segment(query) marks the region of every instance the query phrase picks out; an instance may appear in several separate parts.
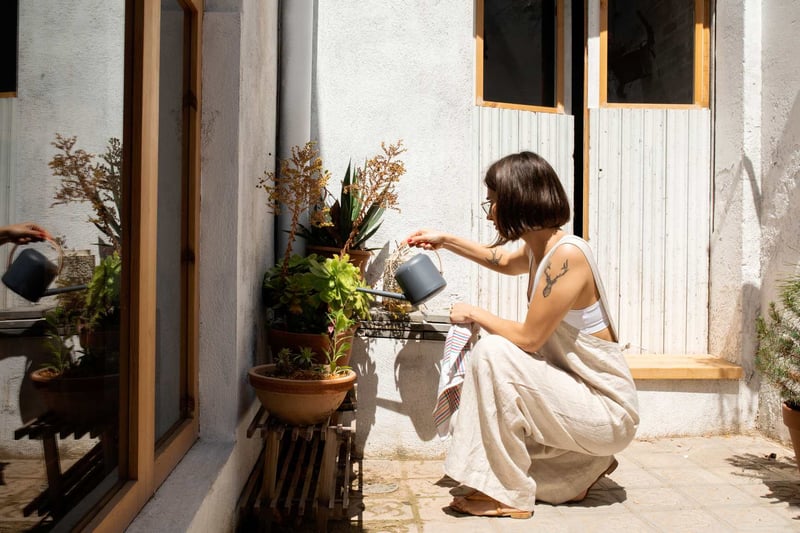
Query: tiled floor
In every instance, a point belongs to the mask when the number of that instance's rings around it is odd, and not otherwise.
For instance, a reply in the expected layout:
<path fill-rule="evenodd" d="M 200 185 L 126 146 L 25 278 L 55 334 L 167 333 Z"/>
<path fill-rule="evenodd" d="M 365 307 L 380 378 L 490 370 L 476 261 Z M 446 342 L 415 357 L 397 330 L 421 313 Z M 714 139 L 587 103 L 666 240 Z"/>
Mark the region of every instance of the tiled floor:
<path fill-rule="evenodd" d="M 448 509 L 451 487 L 442 482 L 441 461 L 389 460 L 363 460 L 363 511 L 349 522 L 329 522 L 329 529 L 334 532 L 360 530 L 374 532 L 511 532 L 520 531 L 575 532 L 701 532 L 705 533 L 749 531 L 778 532 L 800 531 L 800 478 L 791 449 L 760 437 L 742 436 L 716 436 L 637 441 L 618 456 L 619 468 L 595 486 L 583 502 L 558 506 L 538 504 L 532 519 L 483 518 L 460 515 Z"/>
<path fill-rule="evenodd" d="M 512 533 L 518 531 L 574 532 L 740 532 L 779 532 L 800 531 L 800 478 L 791 449 L 758 436 L 715 436 L 636 441 L 618 457 L 620 465 L 613 474 L 596 485 L 582 503 L 557 506 L 538 504 L 532 519 L 486 518 L 464 516 L 449 510 L 451 484 L 443 477 L 441 460 L 379 460 L 366 458 L 356 466 L 361 469 L 360 491 L 355 494 L 350 510 L 351 520 L 330 521 L 327 529 L 332 532 L 360 531 L 377 532 L 495 532 Z M 38 520 L 23 519 L 20 509 L 42 486 L 43 468 L 40 461 L 6 461 L 0 491 L 0 533 L 34 529 Z M 272 531 L 315 531 L 313 524 L 293 525 L 283 528 L 275 525 Z"/>

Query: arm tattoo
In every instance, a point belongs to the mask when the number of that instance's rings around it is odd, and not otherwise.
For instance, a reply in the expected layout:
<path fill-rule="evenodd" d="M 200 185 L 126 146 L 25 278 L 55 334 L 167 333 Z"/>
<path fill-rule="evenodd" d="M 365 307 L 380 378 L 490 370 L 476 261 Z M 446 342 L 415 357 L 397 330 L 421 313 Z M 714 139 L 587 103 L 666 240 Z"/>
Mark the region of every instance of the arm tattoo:
<path fill-rule="evenodd" d="M 498 255 L 498 253 L 496 249 L 491 249 L 491 257 L 486 258 L 487 262 L 492 265 L 497 266 L 500 264 L 500 260 L 502 259 L 502 254 Z"/>
<path fill-rule="evenodd" d="M 558 280 L 561 277 L 568 271 L 568 262 L 569 261 L 565 260 L 562 266 L 561 272 L 554 278 L 551 278 L 549 271 L 550 271 L 551 263 L 547 266 L 544 273 L 546 277 L 546 285 L 543 291 L 543 297 L 547 298 L 550 294 L 553 286 Z"/>

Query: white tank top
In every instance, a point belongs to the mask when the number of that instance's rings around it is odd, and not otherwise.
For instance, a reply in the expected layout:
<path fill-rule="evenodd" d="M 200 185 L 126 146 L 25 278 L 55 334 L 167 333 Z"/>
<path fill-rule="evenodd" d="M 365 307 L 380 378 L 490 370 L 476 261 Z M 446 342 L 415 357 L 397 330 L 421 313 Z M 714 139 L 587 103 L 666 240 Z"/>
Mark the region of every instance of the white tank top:
<path fill-rule="evenodd" d="M 590 334 L 595 333 L 607 328 L 609 323 L 600 300 L 583 309 L 576 309 L 569 310 L 563 320 L 583 333 Z"/>

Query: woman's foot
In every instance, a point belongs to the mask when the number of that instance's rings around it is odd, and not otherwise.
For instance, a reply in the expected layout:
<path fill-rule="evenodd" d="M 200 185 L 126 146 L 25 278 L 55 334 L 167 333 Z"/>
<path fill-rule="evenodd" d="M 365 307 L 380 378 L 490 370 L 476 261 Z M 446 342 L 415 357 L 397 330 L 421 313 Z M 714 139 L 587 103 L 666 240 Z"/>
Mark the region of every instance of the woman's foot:
<path fill-rule="evenodd" d="M 534 512 L 508 507 L 494 499 L 476 490 L 475 492 L 466 496 L 458 496 L 454 498 L 450 505 L 451 508 L 458 512 L 475 516 L 500 517 L 508 517 L 520 519 L 526 519 L 531 517 Z"/>
<path fill-rule="evenodd" d="M 618 466 L 618 461 L 614 458 L 612 458 L 612 462 L 608 468 L 586 489 L 574 498 L 570 499 L 567 503 L 572 503 L 581 501 L 586 498 L 590 489 L 593 486 L 602 479 L 602 477 L 609 475 L 615 471 Z"/>

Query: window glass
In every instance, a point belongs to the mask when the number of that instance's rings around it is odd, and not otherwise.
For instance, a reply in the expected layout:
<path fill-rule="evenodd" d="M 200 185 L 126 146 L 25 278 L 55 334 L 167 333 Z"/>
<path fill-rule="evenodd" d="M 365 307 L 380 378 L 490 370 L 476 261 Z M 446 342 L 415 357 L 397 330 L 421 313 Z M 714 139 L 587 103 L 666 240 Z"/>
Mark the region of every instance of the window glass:
<path fill-rule="evenodd" d="M 16 91 L 17 73 L 17 22 L 18 0 L 6 0 L 0 4 L 0 95 L 8 94 L 12 94 Z"/>
<path fill-rule="evenodd" d="M 161 0 L 161 41 L 159 111 L 158 234 L 157 267 L 157 307 L 156 318 L 157 330 L 156 373 L 156 440 L 162 438 L 181 418 L 181 398 L 185 392 L 185 374 L 182 312 L 184 299 L 184 286 L 181 265 L 183 202 L 185 196 L 184 173 L 185 162 L 183 101 L 184 87 L 184 10 L 176 0 Z"/>
<path fill-rule="evenodd" d="M 557 43 L 556 1 L 485 0 L 483 22 L 483 97 L 485 101 L 549 107 L 556 107 L 556 77 Z"/>
<path fill-rule="evenodd" d="M 0 100 L 0 225 L 33 221 L 51 233 L 53 242 L 0 246 L 0 269 L 30 279 L 41 266 L 55 276 L 40 278 L 50 292 L 38 297 L 13 280 L 0 286 L 0 427 L 0 531 L 70 529 L 106 496 L 119 481 L 119 434 L 127 419 L 120 419 L 121 285 L 123 249 L 121 234 L 125 87 L 125 0 L 108 0 L 98 10 L 96 2 L 83 0 L 29 0 L 3 3 L 18 6 L 14 36 L 16 44 L 16 96 Z M 0 11 L 1 27 L 6 29 L 5 11 Z"/>
<path fill-rule="evenodd" d="M 692 104 L 694 99 L 694 50 L 695 0 L 665 0 L 657 2 L 642 2 L 635 0 L 609 0 L 608 15 L 608 85 L 607 90 L 608 102 L 623 103 Z"/>

